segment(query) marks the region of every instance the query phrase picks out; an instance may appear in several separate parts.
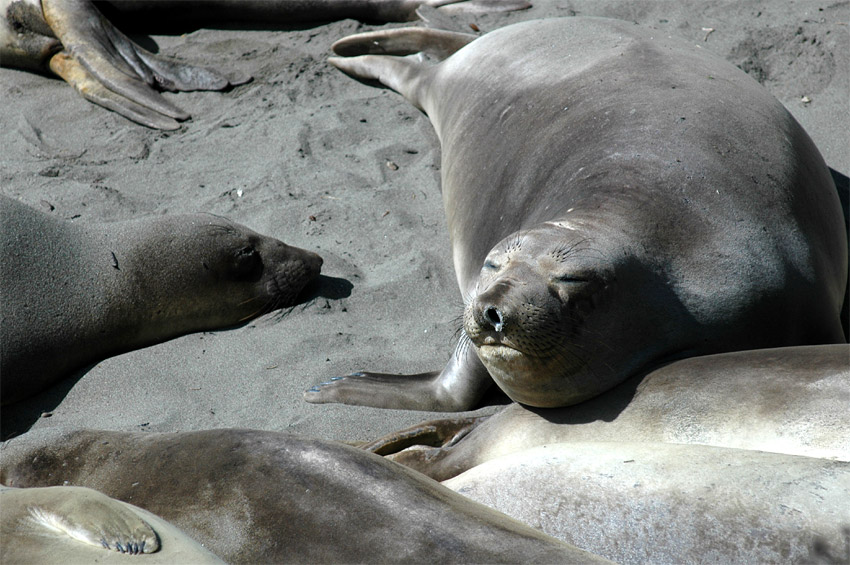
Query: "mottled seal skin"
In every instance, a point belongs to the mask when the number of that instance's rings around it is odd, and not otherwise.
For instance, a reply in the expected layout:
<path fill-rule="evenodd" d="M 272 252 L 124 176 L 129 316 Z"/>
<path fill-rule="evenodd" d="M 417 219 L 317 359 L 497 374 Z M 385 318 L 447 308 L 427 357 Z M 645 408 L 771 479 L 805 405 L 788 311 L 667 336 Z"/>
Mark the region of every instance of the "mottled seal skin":
<path fill-rule="evenodd" d="M 161 342 L 186 333 L 233 326 L 280 307 L 293 304 L 300 290 L 318 275 L 323 261 L 317 254 L 287 245 L 221 217 L 205 214 L 164 216 L 109 224 L 89 224 L 61 220 L 8 197 L 0 196 L 0 317 L 0 372 L 2 376 L 2 403 L 7 404 L 32 395 L 79 368 L 116 354 Z"/>
<path fill-rule="evenodd" d="M 350 376 L 310 389 L 306 400 L 429 410 L 460 410 L 474 406 L 493 379 L 515 401 L 538 407 L 568 406 L 594 397 L 628 378 L 677 359 L 736 350 L 845 342 L 838 314 L 847 281 L 847 242 L 841 209 L 830 172 L 807 133 L 775 98 L 739 69 L 705 51 L 628 22 L 591 18 L 563 18 L 514 24 L 475 39 L 462 34 L 415 28 L 355 35 L 335 43 L 333 65 L 361 79 L 376 79 L 399 92 L 428 115 L 441 142 L 442 190 L 456 273 L 465 302 L 464 338 L 443 372 L 405 378 L 369 373 Z M 393 57 L 418 52 L 444 61 L 430 66 L 427 58 Z"/>
<path fill-rule="evenodd" d="M 33 432 L 6 442 L 0 467 L 0 483 L 16 487 L 63 485 L 85 486 L 143 508 L 172 523 L 229 563 L 401 562 L 458 563 L 498 562 L 595 563 L 601 560 L 454 493 L 434 481 L 380 457 L 346 445 L 273 432 L 242 430 L 214 430 L 171 434 L 83 431 L 40 437 Z"/>
<path fill-rule="evenodd" d="M 128 563 L 127 555 L 135 556 L 137 564 L 224 563 L 178 529 L 150 513 L 137 507 L 110 498 L 94 490 L 81 487 L 55 486 L 51 487 L 24 489 L 0 487 L 0 530 L 3 542 L 0 546 L 0 558 L 4 564 L 59 563 L 67 564 L 109 563 Z"/>
<path fill-rule="evenodd" d="M 159 95 L 158 91 L 220 90 L 246 82 L 252 77 L 243 73 L 223 73 L 213 69 L 186 64 L 150 52 L 138 45 L 113 25 L 99 9 L 104 7 L 109 14 L 121 18 L 132 27 L 167 21 L 170 26 L 216 24 L 252 23 L 269 26 L 306 21 L 327 21 L 348 18 L 382 21 L 406 21 L 416 18 L 418 9 L 425 7 L 438 13 L 463 12 L 476 13 L 523 9 L 530 5 L 524 0 L 133 0 L 120 0 L 95 4 L 92 0 L 0 0 L 0 63 L 7 66 L 56 74 L 72 85 L 85 98 L 148 127 L 167 130 L 176 130 L 189 114 Z"/>
<path fill-rule="evenodd" d="M 826 548 L 841 560 L 850 531 L 850 463 L 737 449 L 652 443 L 575 443 L 545 445 L 490 461 L 444 483 L 457 492 L 499 510 L 564 541 L 623 564 L 638 563 L 778 563 L 825 562 Z"/>
<path fill-rule="evenodd" d="M 828 345 L 757 350 L 705 356 L 678 361 L 627 382 L 585 403 L 558 409 L 531 409 L 515 403 L 489 418 L 430 421 L 386 436 L 365 447 L 369 450 L 384 455 L 436 479 L 445 480 L 485 462 L 537 446 L 568 442 L 659 442 L 706 445 L 850 461 L 850 345 Z"/>

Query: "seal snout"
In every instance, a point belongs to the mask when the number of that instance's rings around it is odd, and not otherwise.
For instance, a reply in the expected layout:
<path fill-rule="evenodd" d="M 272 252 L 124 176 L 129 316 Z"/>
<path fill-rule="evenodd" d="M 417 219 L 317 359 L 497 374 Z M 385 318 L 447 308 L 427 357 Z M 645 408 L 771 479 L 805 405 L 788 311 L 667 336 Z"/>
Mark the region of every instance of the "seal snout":
<path fill-rule="evenodd" d="M 317 254 L 308 251 L 304 251 L 304 255 L 301 259 L 311 280 L 320 274 L 323 263 L 323 259 Z"/>
<path fill-rule="evenodd" d="M 506 281 L 498 281 L 474 298 L 469 307 L 469 315 L 467 321 L 467 333 L 474 339 L 474 335 L 484 337 L 488 334 L 492 337 L 503 338 L 505 332 L 508 328 L 512 310 L 511 303 L 511 284 Z M 492 334 L 500 334 L 498 337 Z"/>

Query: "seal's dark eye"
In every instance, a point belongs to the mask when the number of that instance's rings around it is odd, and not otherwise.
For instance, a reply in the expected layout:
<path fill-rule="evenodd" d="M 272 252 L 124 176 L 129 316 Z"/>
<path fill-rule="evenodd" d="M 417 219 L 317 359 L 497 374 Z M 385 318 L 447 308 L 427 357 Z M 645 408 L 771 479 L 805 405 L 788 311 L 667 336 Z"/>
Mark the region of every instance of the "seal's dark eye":
<path fill-rule="evenodd" d="M 556 282 L 568 284 L 575 284 L 588 282 L 589 279 L 578 276 L 570 274 L 566 274 L 559 276 L 553 278 Z"/>
<path fill-rule="evenodd" d="M 492 270 L 494 271 L 499 269 L 500 265 L 494 261 L 490 259 L 487 259 L 484 264 L 484 268 L 488 270 Z"/>
<path fill-rule="evenodd" d="M 255 249 L 251 246 L 247 246 L 242 248 L 237 251 L 237 256 L 244 257 L 248 257 L 256 254 L 257 253 Z"/>
<path fill-rule="evenodd" d="M 260 255 L 253 246 L 246 246 L 236 250 L 233 265 L 232 278 L 237 279 L 245 279 L 252 278 L 262 270 L 262 263 Z"/>

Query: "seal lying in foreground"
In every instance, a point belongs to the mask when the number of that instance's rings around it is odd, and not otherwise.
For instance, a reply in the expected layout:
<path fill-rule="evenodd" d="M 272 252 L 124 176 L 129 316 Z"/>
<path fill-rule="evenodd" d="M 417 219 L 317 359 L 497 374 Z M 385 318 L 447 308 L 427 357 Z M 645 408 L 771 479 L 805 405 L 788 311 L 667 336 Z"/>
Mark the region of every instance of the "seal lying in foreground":
<path fill-rule="evenodd" d="M 446 480 L 483 463 L 538 446 L 577 442 L 659 442 L 706 445 L 850 461 L 850 345 L 826 345 L 745 351 L 699 357 L 674 362 L 643 377 L 634 378 L 585 403 L 557 409 L 531 409 L 515 403 L 490 417 L 433 420 L 384 436 L 363 448 L 390 458 L 438 480 Z"/>
<path fill-rule="evenodd" d="M 187 333 L 233 326 L 281 307 L 291 305 L 305 285 L 318 276 L 323 260 L 314 253 L 290 246 L 221 217 L 208 214 L 166 216 L 106 224 L 85 224 L 60 220 L 0 194 L 0 350 L 0 395 L 5 405 L 37 393 L 77 369 L 116 354 L 158 343 Z"/>
<path fill-rule="evenodd" d="M 831 174 L 809 136 L 777 100 L 739 69 L 697 48 L 627 22 L 592 18 L 566 18 L 519 23 L 480 37 L 423 29 L 399 29 L 356 35 L 336 42 L 331 63 L 357 78 L 375 79 L 399 92 L 429 116 L 442 146 L 442 190 L 458 283 L 465 300 L 464 335 L 443 371 L 410 376 L 360 373 L 318 385 L 305 393 L 306 400 L 425 410 L 461 410 L 474 407 L 493 380 L 516 402 L 538 407 L 568 406 L 591 398 L 630 378 L 677 359 L 736 350 L 845 342 L 839 316 L 847 278 L 848 251 L 842 213 Z M 420 57 L 397 57 L 414 53 L 443 60 L 432 67 Z"/>
<path fill-rule="evenodd" d="M 91 0 L 0 0 L 0 61 L 7 66 L 54 73 L 68 82 L 87 99 L 148 127 L 167 130 L 177 129 L 180 121 L 190 118 L 188 114 L 158 94 L 157 89 L 171 91 L 220 90 L 249 81 L 251 76 L 241 73 L 224 74 L 215 70 L 186 64 L 149 52 L 135 43 L 111 24 Z M 201 24 L 214 23 L 254 22 L 268 25 L 309 21 L 328 21 L 346 18 L 383 21 L 406 21 L 416 18 L 416 10 L 421 6 L 433 7 L 442 11 L 481 12 L 524 9 L 531 6 L 524 0 L 263 0 L 258 2 L 242 0 L 115 0 L 97 3 L 115 13 L 125 13 L 133 23 L 153 20 Z"/>
<path fill-rule="evenodd" d="M 850 463 L 748 450 L 662 443 L 570 442 L 542 446 L 489 461 L 443 483 L 457 492 L 499 510 L 553 536 L 619 563 L 838 563 L 850 529 Z M 823 559 L 835 550 L 836 561 Z"/>
<path fill-rule="evenodd" d="M 0 482 L 8 486 L 23 487 L 62 485 L 86 486 L 154 513 L 174 525 L 229 563 L 331 562 L 337 563 L 426 561 L 436 563 L 594 563 L 607 562 L 550 537 L 453 492 L 430 479 L 380 457 L 346 445 L 271 432 L 240 430 L 214 430 L 173 434 L 84 431 L 42 437 L 33 432 L 6 442 L 0 467 Z"/>
<path fill-rule="evenodd" d="M 198 564 L 224 563 L 199 544 L 190 539 L 181 531 L 154 515 L 142 509 L 110 498 L 96 491 L 81 487 L 56 486 L 41 488 L 20 489 L 0 487 L 0 504 L 2 511 L 0 522 L 3 543 L 0 547 L 0 559 L 5 564 L 60 563 L 66 564 L 85 563 L 128 563 L 126 554 L 139 556 L 136 561 L 140 565 L 187 563 Z"/>

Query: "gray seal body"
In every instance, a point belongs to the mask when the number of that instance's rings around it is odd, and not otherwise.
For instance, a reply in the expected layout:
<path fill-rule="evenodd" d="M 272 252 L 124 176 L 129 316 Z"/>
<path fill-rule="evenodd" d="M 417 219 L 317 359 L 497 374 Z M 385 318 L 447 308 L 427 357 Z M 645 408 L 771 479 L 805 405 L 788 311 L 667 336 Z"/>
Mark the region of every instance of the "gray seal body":
<path fill-rule="evenodd" d="M 778 101 L 741 70 L 697 48 L 628 22 L 591 18 L 568 18 L 524 22 L 478 37 L 430 30 L 393 30 L 352 36 L 336 43 L 333 64 L 356 77 L 380 79 L 427 113 L 438 135 L 442 151 L 442 189 L 457 278 L 466 303 L 464 326 L 466 336 L 443 372 L 406 380 L 366 373 L 320 385 L 307 393 L 307 400 L 424 409 L 458 410 L 473 406 L 492 378 L 515 401 L 538 407 L 566 406 L 594 397 L 626 379 L 677 359 L 736 350 L 844 342 L 839 313 L 847 279 L 847 243 L 841 208 L 829 170 L 809 136 Z M 403 55 L 414 52 L 445 59 L 433 66 Z"/>
<path fill-rule="evenodd" d="M 229 563 L 275 563 L 288 562 L 365 563 L 384 562 L 499 563 L 533 562 L 546 563 L 607 563 L 455 493 L 431 479 L 385 459 L 350 446 L 274 432 L 224 429 L 181 433 L 139 433 L 86 431 L 40 436 L 33 432 L 5 443 L 0 473 L 0 483 L 17 488 L 68 484 L 93 488 L 113 498 L 134 504 L 167 520 Z"/>

